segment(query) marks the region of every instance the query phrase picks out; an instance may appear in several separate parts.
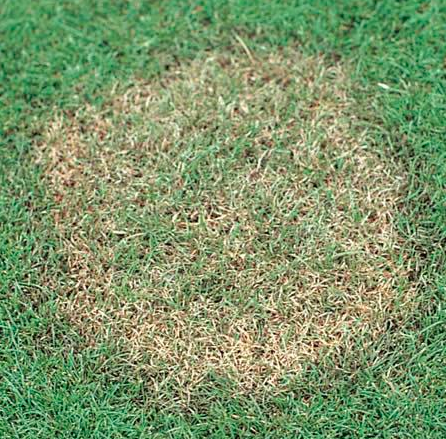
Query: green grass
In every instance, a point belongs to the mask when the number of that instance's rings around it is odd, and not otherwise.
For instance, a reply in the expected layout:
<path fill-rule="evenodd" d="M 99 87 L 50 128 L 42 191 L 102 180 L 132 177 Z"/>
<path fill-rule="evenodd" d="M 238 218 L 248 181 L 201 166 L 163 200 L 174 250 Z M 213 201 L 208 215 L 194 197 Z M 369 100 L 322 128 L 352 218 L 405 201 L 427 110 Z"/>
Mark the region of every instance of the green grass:
<path fill-rule="evenodd" d="M 420 1 L 266 2 L 237 0 L 228 2 L 117 2 L 113 1 L 27 2 L 4 1 L 0 7 L 0 119 L 2 123 L 0 153 L 0 433 L 2 437 L 65 437 L 69 438 L 112 437 L 224 437 L 443 438 L 446 432 L 445 295 L 446 199 L 445 61 L 446 7 L 442 1 Z M 240 393 L 234 381 L 216 374 L 194 391 L 189 406 L 178 403 L 179 385 L 167 380 L 162 397 L 151 389 L 150 374 L 129 365 L 129 357 L 123 346 L 98 333 L 96 343 L 90 344 L 91 334 L 60 314 L 68 280 L 64 240 L 54 223 L 54 188 L 48 184 L 44 163 L 37 166 L 34 159 L 57 115 L 76 124 L 89 122 L 93 113 L 106 112 L 114 98 L 148 81 L 155 84 L 195 59 L 206 59 L 211 53 L 246 58 L 240 38 L 254 56 L 285 46 L 307 57 L 323 58 L 325 65 L 344 65 L 345 85 L 358 122 L 342 135 L 354 137 L 366 129 L 365 143 L 375 155 L 386 154 L 388 167 L 402 173 L 406 181 L 394 220 L 411 268 L 411 283 L 417 286 L 416 308 L 385 320 L 385 329 L 362 350 L 368 335 L 361 334 L 347 343 L 350 349 L 305 362 L 305 369 L 280 392 Z M 219 172 L 224 172 L 223 191 L 241 188 L 240 178 L 258 164 L 262 151 L 253 151 L 254 164 L 241 155 L 235 168 L 222 143 L 232 127 L 223 125 L 214 133 L 194 134 L 174 150 L 193 162 L 186 176 L 191 192 L 185 202 L 169 192 L 169 179 L 179 177 L 160 159 L 139 163 L 165 177 L 150 195 L 171 209 L 179 205 L 181 215 L 189 215 L 202 206 L 203 195 L 216 196 Z M 114 192 L 110 195 L 122 197 L 117 212 L 98 211 L 99 218 L 114 219 L 137 234 L 149 227 L 155 240 L 180 239 L 187 252 L 189 239 L 197 239 L 201 250 L 218 246 L 194 218 L 184 219 L 199 224 L 189 235 L 170 230 L 162 210 L 141 230 L 124 199 L 130 193 Z M 118 274 L 117 295 L 131 296 L 139 291 L 128 287 L 148 262 L 137 261 L 139 243 L 125 241 L 120 234 L 108 237 L 123 256 L 115 253 Z M 184 293 L 186 279 L 197 281 L 204 272 L 208 277 L 200 284 L 212 298 L 219 294 L 224 270 L 212 278 L 199 259 L 174 288 Z M 111 152 L 121 149 L 127 115 L 112 119 L 118 131 L 104 142 Z M 257 189 L 242 207 L 264 208 L 272 203 Z M 274 153 L 264 167 L 272 173 L 293 165 Z M 148 133 L 143 111 L 142 117 L 128 115 L 135 134 Z M 96 228 L 79 220 L 78 225 L 89 243 L 97 240 Z M 277 178 L 272 200 L 278 200 L 292 180 Z M 236 140 L 254 129 L 251 117 L 243 117 Z M 226 120 L 212 111 L 212 99 L 197 116 L 210 115 L 208 122 Z M 85 160 L 87 180 L 80 190 L 88 192 L 88 183 L 99 171 Z M 112 170 L 125 170 L 126 161 L 111 154 Z M 276 259 L 264 259 L 259 240 L 254 263 L 276 263 Z M 86 143 L 93 146 L 93 159 L 104 145 L 94 137 Z M 95 194 L 94 206 L 107 197 L 110 185 Z M 333 265 L 332 250 L 324 246 L 324 263 Z M 323 173 L 331 166 L 323 155 L 317 159 Z M 167 271 L 162 252 L 152 263 Z M 286 152 L 290 145 L 276 131 L 275 136 Z M 239 306 L 247 296 L 226 298 Z M 105 270 L 107 264 L 92 260 L 92 267 Z M 253 219 L 251 226 L 265 225 L 265 218 Z M 285 91 L 283 113 L 292 97 Z M 249 231 L 240 231 L 241 242 L 249 238 Z M 266 216 L 280 213 L 280 202 Z M 281 246 L 280 255 L 285 256 L 289 248 Z M 67 191 L 74 203 L 76 193 Z M 180 296 L 174 306 L 185 302 Z M 304 103 L 315 97 L 309 93 Z"/>

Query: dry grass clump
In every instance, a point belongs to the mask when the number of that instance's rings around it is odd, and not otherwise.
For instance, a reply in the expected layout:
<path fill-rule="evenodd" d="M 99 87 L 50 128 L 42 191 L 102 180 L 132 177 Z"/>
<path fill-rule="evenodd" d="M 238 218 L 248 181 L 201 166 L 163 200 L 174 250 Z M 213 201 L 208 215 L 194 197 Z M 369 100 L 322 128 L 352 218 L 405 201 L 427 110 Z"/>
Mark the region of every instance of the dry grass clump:
<path fill-rule="evenodd" d="M 257 55 L 254 62 L 237 53 L 231 57 L 216 53 L 181 66 L 150 82 L 138 81 L 123 93 L 118 86 L 102 109 L 84 108 L 73 114 L 61 114 L 52 123 L 38 152 L 54 199 L 54 222 L 61 239 L 61 254 L 65 262 L 64 272 L 48 274 L 45 281 L 58 288 L 60 312 L 93 344 L 110 337 L 121 342 L 131 364 L 151 377 L 156 390 L 166 382 L 175 382 L 181 394 L 188 394 L 211 373 L 234 379 L 242 392 L 280 385 L 283 379 L 298 372 L 305 361 L 350 348 L 358 337 L 364 347 L 384 333 L 386 320 L 395 319 L 411 303 L 414 287 L 406 280 L 411 269 L 404 257 L 402 240 L 395 229 L 394 218 L 404 181 L 401 169 L 383 152 L 368 147 L 366 127 L 361 129 L 349 93 L 350 85 L 340 65 L 328 66 L 323 58 L 306 58 L 292 50 L 268 55 Z"/>

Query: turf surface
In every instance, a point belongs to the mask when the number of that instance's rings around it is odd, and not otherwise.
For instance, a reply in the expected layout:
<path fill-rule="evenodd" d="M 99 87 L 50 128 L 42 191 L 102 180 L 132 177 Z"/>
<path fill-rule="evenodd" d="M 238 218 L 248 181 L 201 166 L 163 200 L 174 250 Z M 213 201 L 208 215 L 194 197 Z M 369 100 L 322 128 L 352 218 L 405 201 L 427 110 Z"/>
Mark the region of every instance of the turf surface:
<path fill-rule="evenodd" d="M 6 1 L 0 6 L 1 62 L 0 237 L 1 346 L 0 351 L 0 432 L 3 437 L 179 437 L 324 437 L 443 438 L 446 432 L 445 399 L 446 388 L 444 287 L 446 150 L 445 139 L 445 32 L 446 8 L 442 1 L 416 1 L 270 2 L 248 1 L 214 2 L 140 2 L 90 1 L 42 2 Z M 385 320 L 385 329 L 363 349 L 365 334 L 349 340 L 348 349 L 303 363 L 303 371 L 280 392 L 239 393 L 236 381 L 217 373 L 194 391 L 187 404 L 179 396 L 178 383 L 168 381 L 162 392 L 155 392 L 148 375 L 130 366 L 128 355 L 119 344 L 98 336 L 96 343 L 87 343 L 90 335 L 68 318 L 60 318 L 68 263 L 54 217 L 54 196 L 44 163 L 35 157 L 57 120 L 74 118 L 74 123 L 88 123 L 109 104 L 113 92 L 121 96 L 141 84 L 156 84 L 194 60 L 203 60 L 217 54 L 246 61 L 262 59 L 262 53 L 279 53 L 279 48 L 296 51 L 305 59 L 323 59 L 326 67 L 343 66 L 344 82 L 358 122 L 345 137 L 365 132 L 364 144 L 405 180 L 392 218 L 411 266 L 409 279 L 397 279 L 403 292 L 409 283 L 416 286 L 416 308 Z M 222 168 L 236 181 L 247 169 L 230 168 L 227 155 L 210 160 L 217 153 L 204 149 L 205 140 L 197 141 L 195 173 L 204 179 L 205 191 Z M 127 253 L 119 274 L 130 280 L 137 277 L 138 258 L 122 243 Z M 284 166 L 279 154 L 264 166 L 276 173 Z M 169 178 L 175 175 L 160 160 L 155 165 Z M 254 171 L 265 165 L 254 152 Z M 199 267 L 192 267 L 191 277 L 200 275 Z M 161 222 L 162 228 L 152 225 L 162 235 L 167 226 Z M 256 252 L 256 262 L 263 262 L 261 250 Z M 254 203 L 263 194 L 258 191 L 250 202 Z M 224 130 L 215 134 L 217 141 L 223 139 Z M 112 169 L 125 170 L 118 160 Z M 286 151 L 286 142 L 274 133 Z M 186 204 L 182 213 L 194 213 Z M 178 202 L 167 195 L 165 203 Z M 203 231 L 194 237 L 208 238 Z M 216 245 L 208 240 L 204 248 Z M 153 196 L 161 197 L 162 187 Z"/>

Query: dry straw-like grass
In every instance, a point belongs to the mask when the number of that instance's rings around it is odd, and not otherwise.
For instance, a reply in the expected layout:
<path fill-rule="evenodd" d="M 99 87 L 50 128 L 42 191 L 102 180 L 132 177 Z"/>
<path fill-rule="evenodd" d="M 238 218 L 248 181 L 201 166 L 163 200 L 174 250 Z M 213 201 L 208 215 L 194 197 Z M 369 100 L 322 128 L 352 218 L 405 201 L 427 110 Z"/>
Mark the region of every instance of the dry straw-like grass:
<path fill-rule="evenodd" d="M 61 241 L 60 251 L 66 265 L 63 273 L 47 273 L 45 281 L 59 292 L 60 311 L 91 344 L 109 338 L 121 342 L 129 363 L 152 379 L 155 390 L 172 381 L 185 396 L 212 373 L 233 378 L 242 392 L 280 386 L 284 378 L 300 371 L 304 362 L 347 349 L 359 338 L 364 346 L 385 332 L 385 323 L 411 304 L 414 288 L 406 279 L 411 269 L 402 250 L 404 244 L 393 223 L 405 179 L 399 166 L 390 158 L 368 146 L 366 128 L 361 129 L 349 91 L 350 85 L 341 65 L 328 65 L 323 58 L 308 58 L 291 50 L 269 55 L 255 55 L 255 61 L 236 54 L 231 57 L 216 53 L 172 69 L 162 77 L 148 82 L 138 81 L 124 92 L 117 86 L 102 109 L 84 108 L 73 114 L 60 114 L 48 128 L 37 159 L 45 167 L 48 184 L 54 198 L 54 222 Z"/>

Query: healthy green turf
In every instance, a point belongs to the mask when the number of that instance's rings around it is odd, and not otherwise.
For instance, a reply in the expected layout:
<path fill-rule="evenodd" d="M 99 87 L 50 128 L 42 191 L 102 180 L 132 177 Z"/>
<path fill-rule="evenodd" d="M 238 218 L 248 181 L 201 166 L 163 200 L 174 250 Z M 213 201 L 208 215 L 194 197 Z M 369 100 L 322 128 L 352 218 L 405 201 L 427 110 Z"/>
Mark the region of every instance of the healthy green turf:
<path fill-rule="evenodd" d="M 117 1 L 5 1 L 0 6 L 0 185 L 0 437 L 10 438 L 153 438 L 293 437 L 348 438 L 443 438 L 446 434 L 445 256 L 446 238 L 446 89 L 445 63 L 446 55 L 446 5 L 441 1 L 286 1 L 173 1 L 169 2 Z M 40 281 L 48 275 L 64 271 L 59 239 L 53 227 L 52 202 L 42 168 L 35 163 L 35 149 L 61 109 L 66 115 L 90 105 L 100 109 L 118 80 L 122 91 L 140 81 L 159 77 L 191 59 L 203 57 L 206 52 L 245 53 L 244 43 L 252 54 L 288 46 L 307 56 L 322 56 L 329 62 L 347 65 L 357 116 L 367 130 L 367 144 L 378 151 L 389 150 L 409 177 L 396 221 L 406 244 L 419 294 L 417 309 L 403 320 L 387 321 L 387 331 L 359 355 L 362 339 L 357 340 L 358 348 L 307 365 L 305 372 L 282 393 L 261 396 L 238 395 L 229 381 L 216 377 L 198 391 L 189 407 L 167 403 L 152 392 L 143 375 L 135 374 L 119 347 L 108 342 L 86 347 L 83 333 L 58 316 L 58 278 L 45 285 Z M 177 390 L 167 388 L 166 395 L 174 398 Z M 131 278 L 132 264 L 126 266 Z"/>

